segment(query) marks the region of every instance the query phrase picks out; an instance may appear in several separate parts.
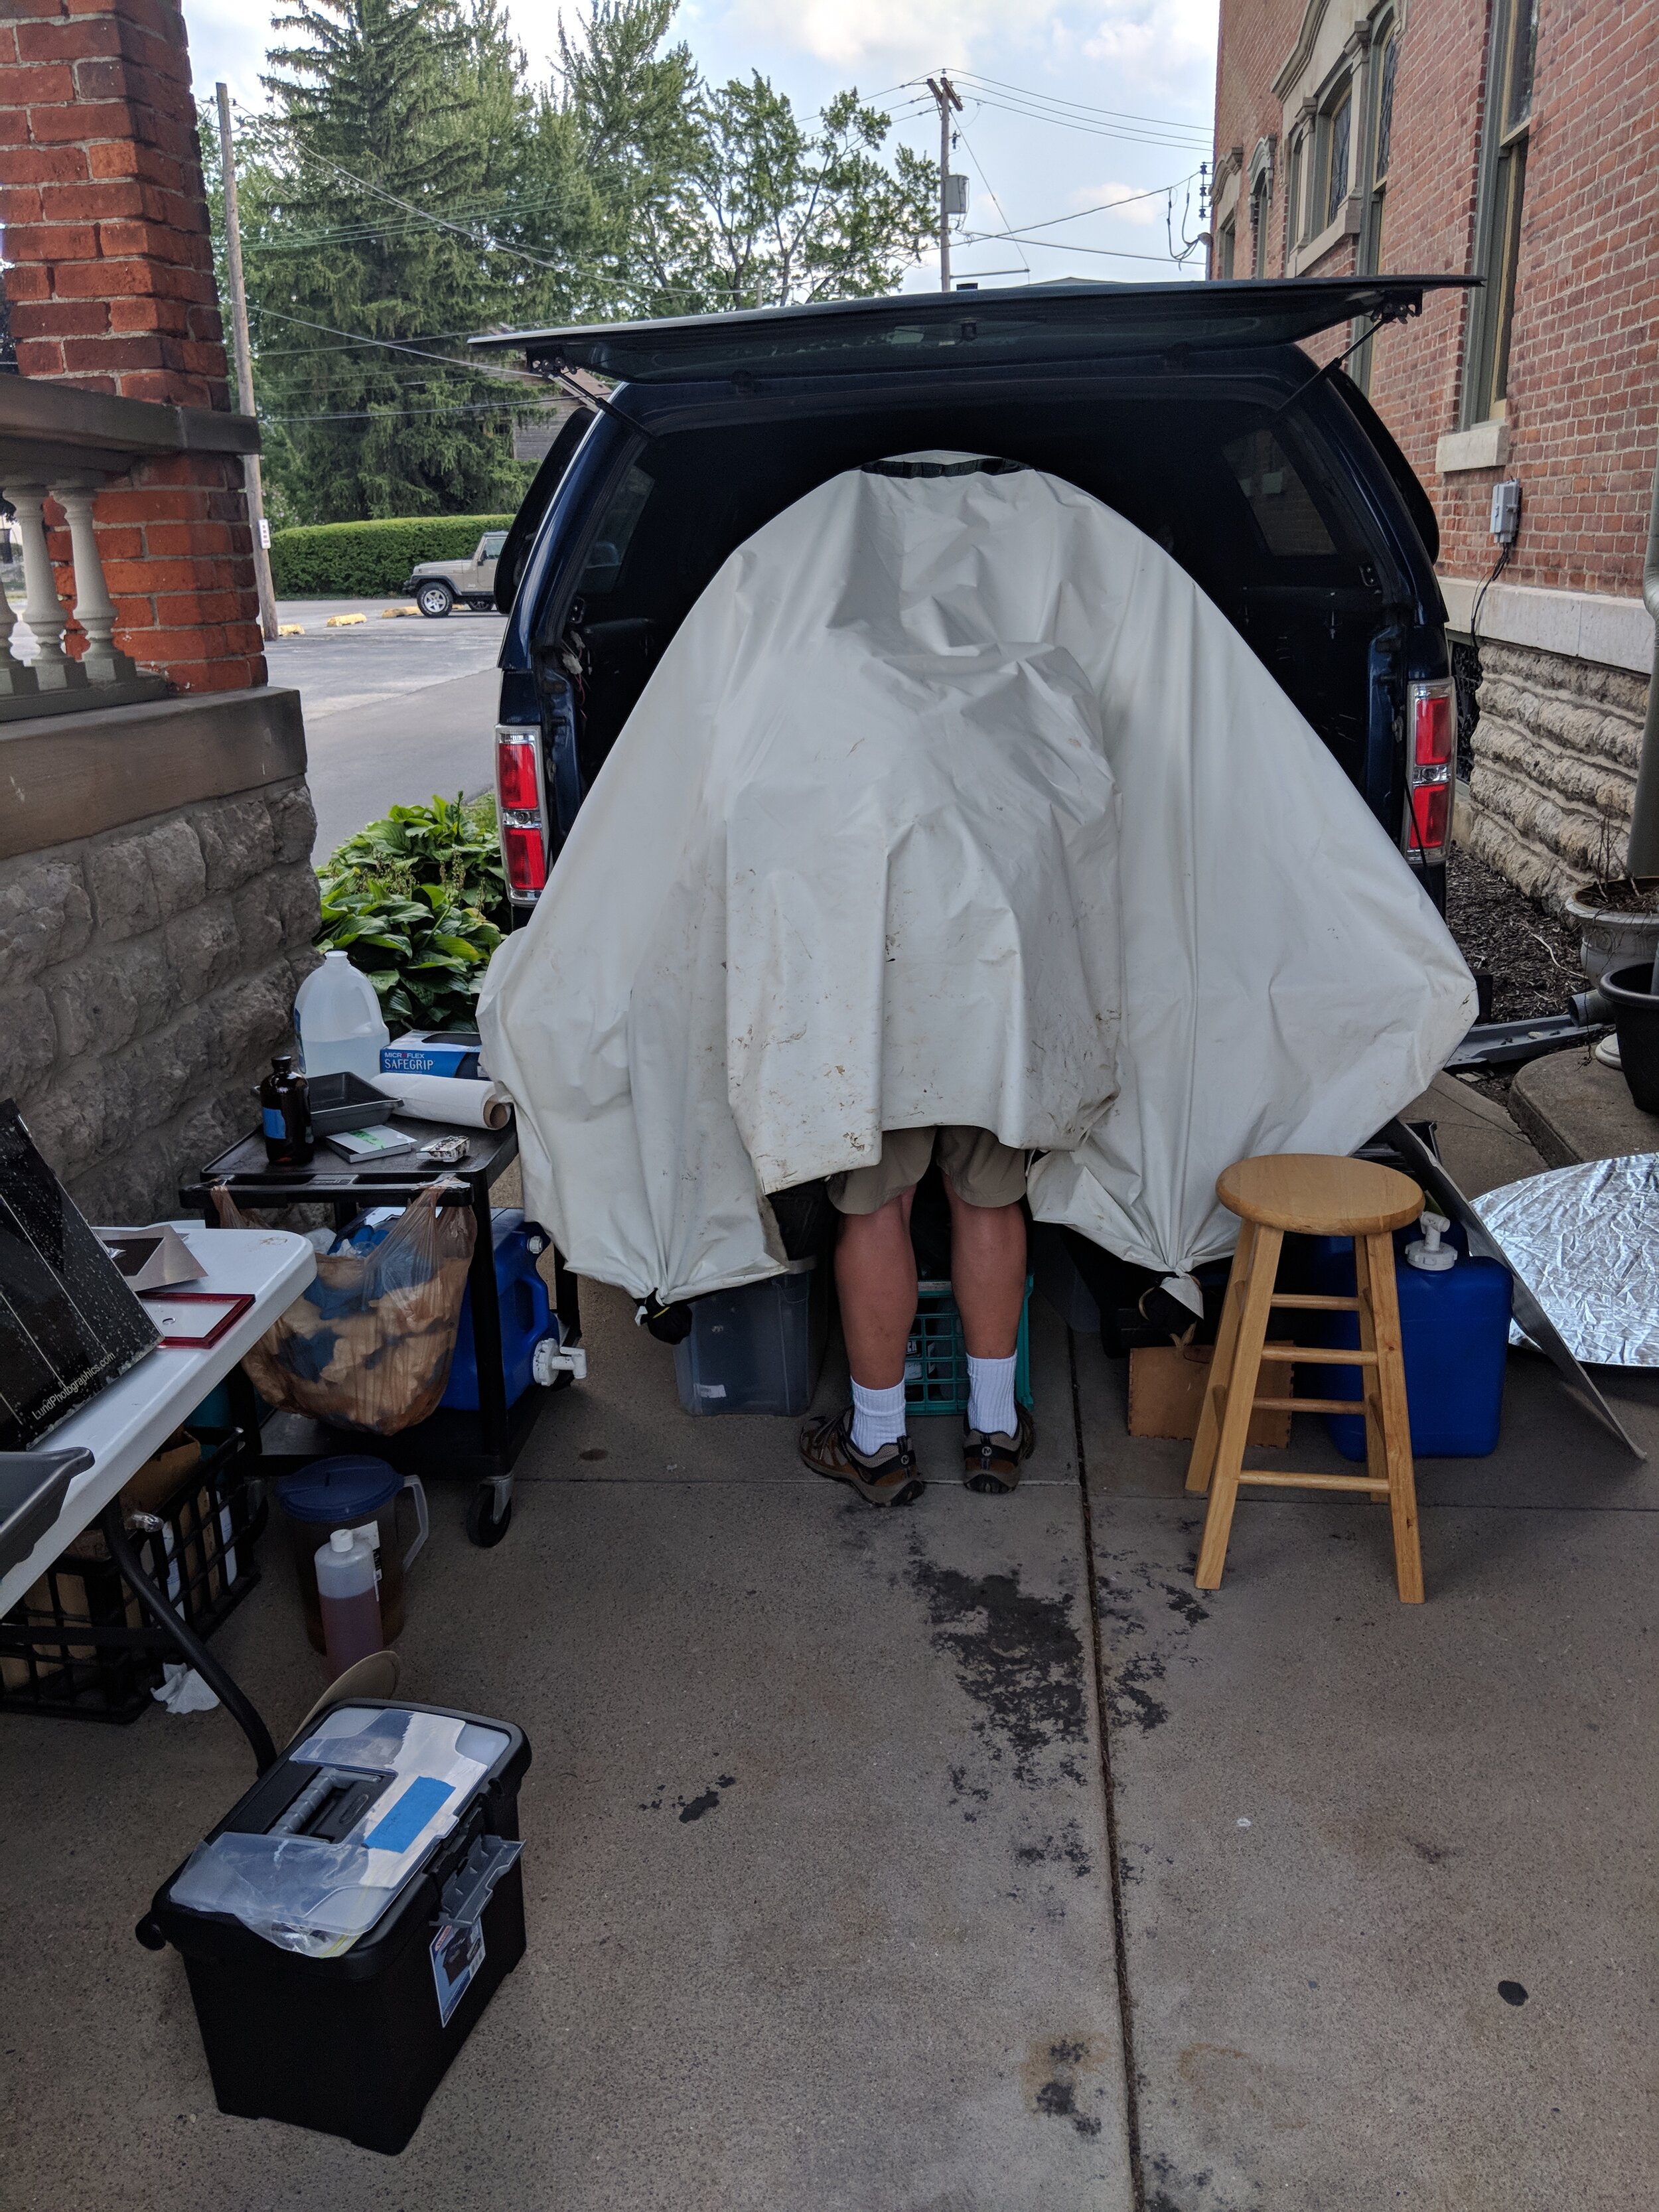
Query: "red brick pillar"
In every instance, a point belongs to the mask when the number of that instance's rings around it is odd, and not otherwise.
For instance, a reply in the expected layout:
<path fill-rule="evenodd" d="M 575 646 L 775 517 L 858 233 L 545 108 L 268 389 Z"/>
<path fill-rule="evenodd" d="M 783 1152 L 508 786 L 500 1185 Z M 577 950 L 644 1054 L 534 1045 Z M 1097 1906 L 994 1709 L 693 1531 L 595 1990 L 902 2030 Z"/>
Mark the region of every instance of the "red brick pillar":
<path fill-rule="evenodd" d="M 137 398 L 222 410 L 230 405 L 184 21 L 176 0 L 4 0 L 0 31 L 0 201 L 11 323 L 21 373 Z M 185 690 L 226 690 L 266 681 L 241 465 L 234 457 L 182 454 L 142 465 L 129 481 L 100 493 L 95 512 L 107 580 L 118 608 L 116 642 L 142 665 L 159 667 Z M 54 532 L 54 556 L 67 557 L 67 532 Z"/>

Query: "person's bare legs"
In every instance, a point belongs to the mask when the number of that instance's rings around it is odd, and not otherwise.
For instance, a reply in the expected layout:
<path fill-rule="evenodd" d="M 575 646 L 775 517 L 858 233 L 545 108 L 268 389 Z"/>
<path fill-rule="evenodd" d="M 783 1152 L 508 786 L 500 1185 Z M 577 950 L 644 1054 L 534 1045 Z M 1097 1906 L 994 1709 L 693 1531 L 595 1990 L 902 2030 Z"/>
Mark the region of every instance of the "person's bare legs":
<path fill-rule="evenodd" d="M 866 1389 L 889 1389 L 903 1382 L 906 1347 L 917 1306 L 917 1273 L 908 1228 L 915 1189 L 902 1192 L 870 1214 L 848 1214 L 841 1218 L 836 1255 L 836 1278 L 851 1376 Z"/>
<path fill-rule="evenodd" d="M 1026 1231 L 1019 1203 L 987 1208 L 972 1205 L 959 1196 L 947 1175 L 944 1179 L 951 1206 L 952 1224 L 952 1290 L 963 1324 L 966 1352 L 975 1358 L 999 1359 L 1012 1356 L 1016 1349 L 1026 1279 Z"/>

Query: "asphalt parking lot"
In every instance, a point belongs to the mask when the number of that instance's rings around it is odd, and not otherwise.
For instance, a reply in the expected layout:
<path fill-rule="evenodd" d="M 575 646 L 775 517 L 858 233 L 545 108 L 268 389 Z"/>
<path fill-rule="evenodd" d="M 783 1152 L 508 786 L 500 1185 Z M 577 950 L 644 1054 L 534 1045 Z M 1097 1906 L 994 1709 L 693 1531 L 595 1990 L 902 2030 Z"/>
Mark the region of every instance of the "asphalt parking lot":
<path fill-rule="evenodd" d="M 267 647 L 270 681 L 299 690 L 303 703 L 312 793 L 319 817 L 315 855 L 319 859 L 390 806 L 461 792 L 470 797 L 491 787 L 490 746 L 496 700 L 495 661 L 506 622 L 500 617 L 457 611 L 441 621 L 410 616 L 388 619 L 387 609 L 410 604 L 405 599 L 320 599 L 278 602 L 279 622 L 301 625 L 303 635 L 279 639 Z M 329 617 L 362 613 L 363 623 L 330 629 Z"/>

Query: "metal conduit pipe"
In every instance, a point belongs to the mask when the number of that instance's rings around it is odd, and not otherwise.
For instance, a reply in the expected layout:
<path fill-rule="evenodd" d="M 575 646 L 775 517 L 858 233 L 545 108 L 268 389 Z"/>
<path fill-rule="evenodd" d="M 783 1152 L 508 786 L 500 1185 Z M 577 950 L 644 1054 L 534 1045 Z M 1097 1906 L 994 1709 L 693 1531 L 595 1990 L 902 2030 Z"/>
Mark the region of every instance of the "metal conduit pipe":
<path fill-rule="evenodd" d="M 1656 635 L 1632 813 L 1626 872 L 1632 876 L 1659 874 L 1659 638 Z M 1650 496 L 1650 525 L 1644 568 L 1643 598 L 1647 611 L 1659 627 L 1659 459 L 1656 456 Z"/>

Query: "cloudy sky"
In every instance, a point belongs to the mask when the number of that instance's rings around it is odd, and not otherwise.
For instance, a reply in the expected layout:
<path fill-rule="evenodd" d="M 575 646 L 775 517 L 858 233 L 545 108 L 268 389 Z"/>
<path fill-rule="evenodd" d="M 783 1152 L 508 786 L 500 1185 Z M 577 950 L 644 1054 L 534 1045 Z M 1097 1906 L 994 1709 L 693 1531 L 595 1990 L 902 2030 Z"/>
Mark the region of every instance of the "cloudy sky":
<path fill-rule="evenodd" d="M 1201 255 L 1175 270 L 1167 247 L 1165 185 L 1175 185 L 1175 245 L 1197 233 L 1196 168 L 1208 155 L 1214 79 L 1217 0 L 1092 0 L 1092 4 L 1045 4 L 1045 0 L 683 0 L 678 26 L 706 75 L 718 80 L 760 70 L 805 113 L 846 84 L 879 98 L 907 142 L 936 153 L 939 125 L 931 99 L 910 81 L 945 66 L 961 72 L 965 109 L 953 165 L 971 180 L 967 232 L 1030 231 L 1017 242 L 989 236 L 953 250 L 955 273 L 1004 283 L 1070 276 L 1145 281 L 1200 273 Z M 222 76 L 242 104 L 257 107 L 271 10 L 264 0 L 185 0 L 198 97 Z M 507 0 L 508 12 L 535 73 L 544 75 L 555 39 L 560 0 Z M 908 281 L 928 284 L 926 269 Z"/>

